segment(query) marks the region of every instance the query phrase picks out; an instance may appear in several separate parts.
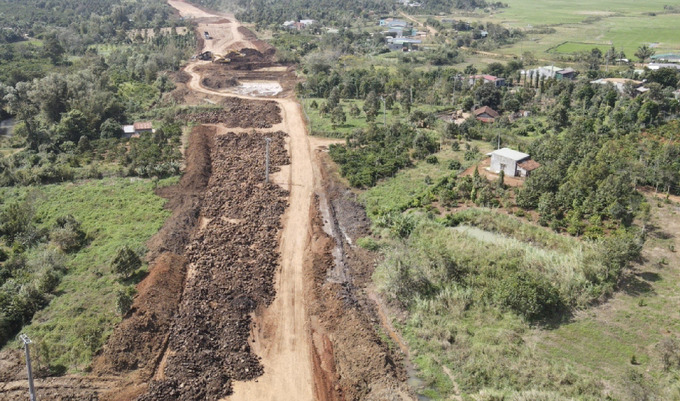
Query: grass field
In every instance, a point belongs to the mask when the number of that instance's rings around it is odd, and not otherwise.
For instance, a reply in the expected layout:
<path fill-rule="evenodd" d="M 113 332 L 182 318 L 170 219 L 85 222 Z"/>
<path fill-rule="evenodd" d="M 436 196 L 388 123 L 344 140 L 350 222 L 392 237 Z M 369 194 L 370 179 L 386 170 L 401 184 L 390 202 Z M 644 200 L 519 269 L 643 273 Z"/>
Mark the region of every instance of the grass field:
<path fill-rule="evenodd" d="M 470 21 L 487 21 L 525 30 L 548 26 L 554 28 L 557 32 L 550 34 L 541 34 L 529 33 L 525 39 L 510 46 L 495 51 L 500 54 L 517 56 L 527 51 L 532 52 L 539 60 L 548 61 L 560 55 L 582 50 L 589 50 L 593 47 L 606 48 L 611 44 L 619 50 L 623 49 L 629 59 L 633 59 L 636 49 L 643 44 L 652 44 L 658 53 L 680 51 L 680 38 L 678 24 L 678 14 L 664 14 L 664 6 L 673 3 L 660 0 L 655 0 L 642 2 L 629 0 L 620 1 L 606 0 L 596 2 L 581 0 L 570 2 L 551 0 L 537 2 L 530 0 L 507 0 L 509 7 L 497 10 L 492 13 L 478 13 L 474 15 L 453 15 L 459 18 Z M 599 46 L 567 45 L 552 53 L 548 53 L 548 49 L 553 49 L 566 42 L 581 43 L 595 43 Z"/>
<path fill-rule="evenodd" d="M 163 209 L 164 200 L 152 192 L 157 184 L 150 180 L 120 178 L 33 187 L 0 188 L 0 197 L 7 199 L 30 197 L 35 203 L 37 217 L 45 227 L 52 225 L 56 218 L 70 214 L 82 223 L 82 227 L 90 239 L 89 244 L 77 253 L 68 255 L 67 272 L 57 289 L 57 295 L 45 309 L 36 313 L 31 324 L 24 329 L 37 344 L 38 359 L 53 366 L 65 366 L 77 371 L 85 369 L 93 356 L 121 318 L 116 312 L 115 293 L 122 285 L 112 271 L 110 264 L 118 249 L 124 245 L 143 252 L 145 242 L 161 227 L 169 212 Z M 162 180 L 159 185 L 165 185 L 175 179 Z"/>
<path fill-rule="evenodd" d="M 580 42 L 565 42 L 550 50 L 551 52 L 565 54 L 572 54 L 578 52 L 589 52 L 594 48 L 598 48 L 603 54 L 611 47 L 607 44 L 588 43 Z"/>

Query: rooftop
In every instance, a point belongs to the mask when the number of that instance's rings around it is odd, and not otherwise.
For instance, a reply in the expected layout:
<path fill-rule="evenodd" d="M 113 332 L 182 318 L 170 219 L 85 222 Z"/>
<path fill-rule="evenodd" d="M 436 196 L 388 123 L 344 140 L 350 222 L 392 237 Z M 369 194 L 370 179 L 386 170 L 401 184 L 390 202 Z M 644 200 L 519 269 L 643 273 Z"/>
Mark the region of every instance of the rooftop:
<path fill-rule="evenodd" d="M 487 106 L 482 107 L 475 110 L 474 111 L 475 116 L 478 116 L 485 113 L 491 116 L 492 117 L 496 118 L 500 116 L 495 110 Z"/>
<path fill-rule="evenodd" d="M 140 130 L 151 130 L 152 128 L 152 123 L 150 122 L 136 122 L 132 125 L 134 125 L 134 129 L 137 131 Z"/>
<path fill-rule="evenodd" d="M 518 164 L 518 166 L 526 171 L 532 171 L 536 169 L 541 166 L 538 162 L 535 161 L 530 159 Z"/>
<path fill-rule="evenodd" d="M 517 151 L 507 148 L 503 148 L 494 151 L 487 154 L 487 156 L 497 155 L 503 157 L 508 158 L 515 161 L 521 161 L 530 157 L 530 155 L 528 154 Z"/>

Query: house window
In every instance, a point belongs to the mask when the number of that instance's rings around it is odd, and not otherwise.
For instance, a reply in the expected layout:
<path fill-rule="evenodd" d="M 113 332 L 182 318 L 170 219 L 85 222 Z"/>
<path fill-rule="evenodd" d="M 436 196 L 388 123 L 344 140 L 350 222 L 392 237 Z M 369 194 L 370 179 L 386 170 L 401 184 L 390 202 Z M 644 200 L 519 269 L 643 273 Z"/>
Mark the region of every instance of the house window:
<path fill-rule="evenodd" d="M 501 171 L 505 171 L 506 167 L 506 164 L 502 163 L 500 165 L 500 169 Z"/>

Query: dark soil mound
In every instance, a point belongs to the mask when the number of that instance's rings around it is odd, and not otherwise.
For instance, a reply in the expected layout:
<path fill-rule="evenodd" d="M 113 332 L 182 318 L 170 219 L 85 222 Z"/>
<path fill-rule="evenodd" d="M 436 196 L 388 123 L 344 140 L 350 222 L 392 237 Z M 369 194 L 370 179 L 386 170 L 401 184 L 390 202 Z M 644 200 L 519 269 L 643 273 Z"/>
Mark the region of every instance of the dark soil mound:
<path fill-rule="evenodd" d="M 279 259 L 277 241 L 280 228 L 280 219 L 287 205 L 287 193 L 275 185 L 264 185 L 264 168 L 265 134 L 257 133 L 244 134 L 229 134 L 216 137 L 212 155 L 212 175 L 205 195 L 202 216 L 208 220 L 207 224 L 193 236 L 185 254 L 191 265 L 182 300 L 170 330 L 167 351 L 167 362 L 161 375 L 164 379 L 151 382 L 148 393 L 138 399 L 143 401 L 172 399 L 193 400 L 217 400 L 231 393 L 231 381 L 252 379 L 261 375 L 262 369 L 257 357 L 251 353 L 247 340 L 250 333 L 250 313 L 259 307 L 268 305 L 274 298 L 274 275 Z M 288 164 L 288 156 L 284 146 L 285 133 L 279 132 L 266 135 L 272 138 L 272 165 Z"/>
<path fill-rule="evenodd" d="M 274 125 L 282 122 L 281 110 L 276 102 L 260 100 L 256 101 L 230 97 L 224 99 L 219 105 L 223 107 L 215 110 L 196 113 L 187 114 L 183 117 L 188 121 L 206 124 L 224 124 L 230 128 L 270 128 Z"/>

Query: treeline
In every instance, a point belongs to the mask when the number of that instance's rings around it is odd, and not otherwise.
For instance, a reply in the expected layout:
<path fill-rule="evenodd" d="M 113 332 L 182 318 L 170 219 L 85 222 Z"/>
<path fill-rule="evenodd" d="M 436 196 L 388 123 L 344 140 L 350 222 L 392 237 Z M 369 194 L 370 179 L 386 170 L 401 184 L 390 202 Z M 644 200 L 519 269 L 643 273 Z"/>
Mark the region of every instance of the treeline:
<path fill-rule="evenodd" d="M 165 26 L 172 21 L 173 10 L 162 0 L 148 0 L 141 3 L 112 0 L 94 0 L 90 1 L 66 0 L 9 0 L 0 3 L 0 24 L 6 28 L 11 28 L 20 34 L 35 37 L 55 29 L 63 29 L 77 33 L 76 37 L 80 39 L 114 38 L 118 29 L 148 28 L 156 26 Z"/>
<path fill-rule="evenodd" d="M 344 1 L 322 0 L 296 0 L 283 2 L 275 0 L 191 0 L 195 4 L 214 9 L 222 9 L 239 10 L 235 15 L 241 21 L 254 23 L 261 27 L 268 26 L 279 27 L 284 21 L 306 19 L 313 19 L 326 25 L 335 26 L 350 26 L 355 18 L 368 18 L 369 14 L 376 15 L 391 13 L 395 8 L 395 3 L 390 0 L 350 0 Z"/>
<path fill-rule="evenodd" d="M 493 2 L 482 0 L 433 0 L 429 1 L 423 1 L 422 6 L 417 8 L 409 7 L 409 11 L 419 13 L 429 13 L 433 12 L 442 13 L 449 13 L 455 9 L 458 10 L 472 10 L 477 9 L 492 8 L 494 9 L 508 7 L 507 3 L 497 2 Z"/>

